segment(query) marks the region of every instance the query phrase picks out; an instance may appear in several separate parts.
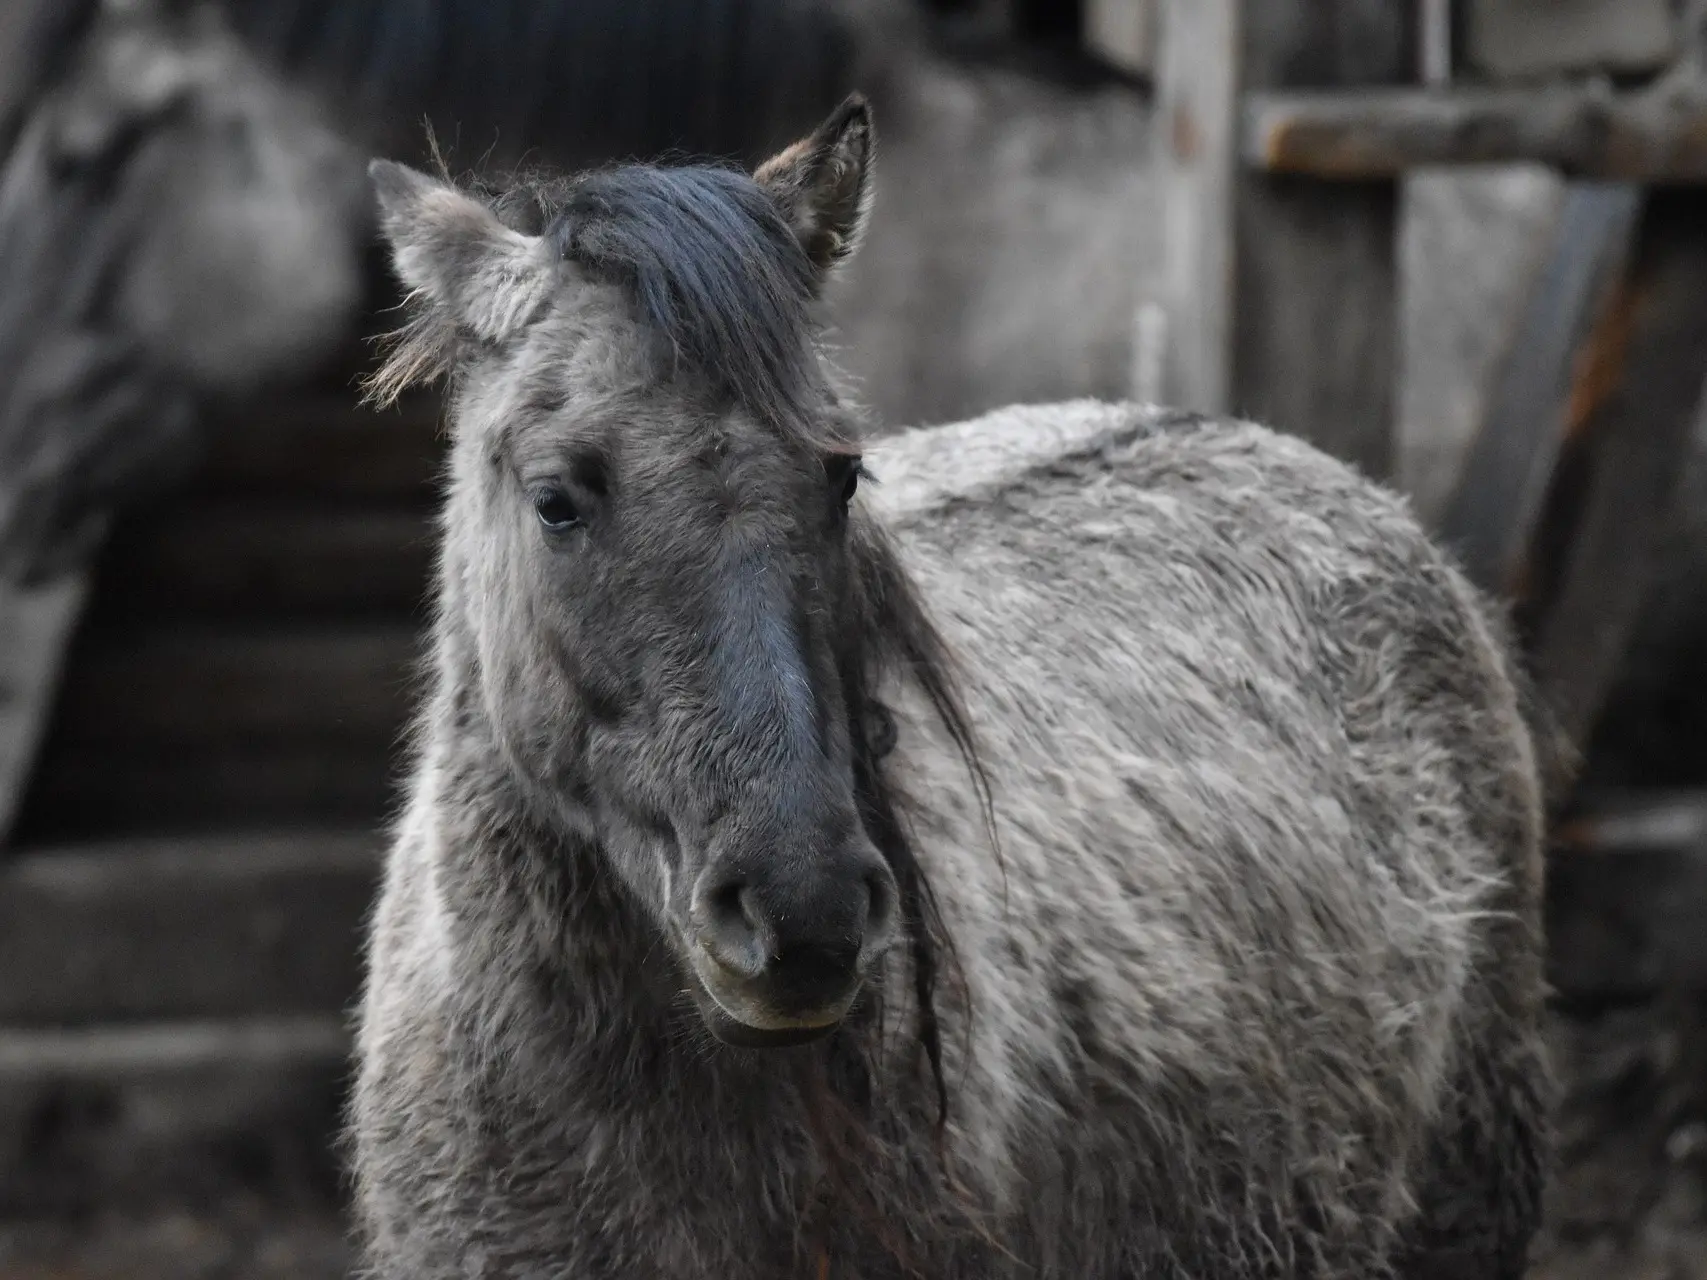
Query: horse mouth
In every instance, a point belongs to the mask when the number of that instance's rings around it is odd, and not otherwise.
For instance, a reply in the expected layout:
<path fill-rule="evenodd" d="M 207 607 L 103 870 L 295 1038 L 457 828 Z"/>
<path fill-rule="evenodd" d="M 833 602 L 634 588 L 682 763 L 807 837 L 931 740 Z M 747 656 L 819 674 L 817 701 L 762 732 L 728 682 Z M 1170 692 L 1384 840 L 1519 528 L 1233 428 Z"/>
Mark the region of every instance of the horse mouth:
<path fill-rule="evenodd" d="M 697 959 L 692 965 L 691 993 L 707 1028 L 717 1040 L 732 1047 L 752 1049 L 784 1048 L 810 1043 L 828 1035 L 840 1026 L 858 994 L 858 984 L 834 1005 L 801 1016 L 783 1017 L 764 1007 L 762 1002 L 734 990 L 719 990 L 714 964 L 703 966 Z"/>
<path fill-rule="evenodd" d="M 707 1027 L 715 1038 L 730 1047 L 761 1050 L 793 1047 L 816 1042 L 840 1026 L 841 1018 L 815 1026 L 809 1025 L 780 1028 L 759 1028 L 739 1021 L 713 1002 L 708 1002 L 709 1007 L 702 1006 L 701 1012 Z"/>

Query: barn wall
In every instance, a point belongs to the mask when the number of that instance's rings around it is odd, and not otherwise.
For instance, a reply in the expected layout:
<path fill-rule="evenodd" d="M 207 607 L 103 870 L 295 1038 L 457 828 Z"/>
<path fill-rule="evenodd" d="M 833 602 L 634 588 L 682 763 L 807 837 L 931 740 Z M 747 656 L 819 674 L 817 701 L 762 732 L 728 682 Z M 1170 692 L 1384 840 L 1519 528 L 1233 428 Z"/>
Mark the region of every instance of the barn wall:
<path fill-rule="evenodd" d="M 1138 87 L 1113 80 L 1079 85 L 903 47 L 871 76 L 879 139 L 876 205 L 867 244 L 833 297 L 840 356 L 878 420 L 891 426 L 957 420 L 1003 404 L 1091 395 L 1118 397 L 1131 394 L 1135 311 L 1157 269 L 1156 193 L 1151 174 L 1149 97 Z"/>

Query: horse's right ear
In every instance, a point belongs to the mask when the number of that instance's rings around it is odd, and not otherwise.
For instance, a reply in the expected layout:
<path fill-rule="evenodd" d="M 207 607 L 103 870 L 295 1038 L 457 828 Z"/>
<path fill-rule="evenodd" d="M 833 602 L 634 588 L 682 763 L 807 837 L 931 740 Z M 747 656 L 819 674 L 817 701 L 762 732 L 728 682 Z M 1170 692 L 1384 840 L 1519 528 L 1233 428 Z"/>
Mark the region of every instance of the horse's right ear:
<path fill-rule="evenodd" d="M 397 162 L 377 158 L 368 165 L 380 212 L 380 226 L 398 276 L 418 299 L 441 310 L 458 325 L 486 341 L 501 341 L 526 321 L 549 291 L 553 277 L 550 255 L 540 238 L 526 236 L 504 225 L 487 207 L 452 186 Z"/>

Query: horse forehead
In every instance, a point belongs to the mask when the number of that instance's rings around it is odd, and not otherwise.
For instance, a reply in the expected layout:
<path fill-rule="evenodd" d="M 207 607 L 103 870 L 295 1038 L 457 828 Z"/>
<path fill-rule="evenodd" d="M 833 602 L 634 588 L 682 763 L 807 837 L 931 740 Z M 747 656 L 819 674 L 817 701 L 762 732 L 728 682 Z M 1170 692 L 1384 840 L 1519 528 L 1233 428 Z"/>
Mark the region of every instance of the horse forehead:
<path fill-rule="evenodd" d="M 703 432 L 676 457 L 662 460 L 664 474 L 677 479 L 708 500 L 702 507 L 725 525 L 738 530 L 761 524 L 785 526 L 794 522 L 812 491 L 810 477 L 813 463 L 803 450 L 763 429 L 751 426 L 721 426 Z"/>

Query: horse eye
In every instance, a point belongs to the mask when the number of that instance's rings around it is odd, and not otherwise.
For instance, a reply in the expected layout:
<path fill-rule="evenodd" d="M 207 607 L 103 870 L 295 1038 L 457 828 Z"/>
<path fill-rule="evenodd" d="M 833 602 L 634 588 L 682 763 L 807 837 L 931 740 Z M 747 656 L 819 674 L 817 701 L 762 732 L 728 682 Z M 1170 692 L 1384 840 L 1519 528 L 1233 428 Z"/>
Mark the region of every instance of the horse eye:
<path fill-rule="evenodd" d="M 580 515 L 570 498 L 563 491 L 556 489 L 546 489 L 538 493 L 534 500 L 535 511 L 542 525 L 550 532 L 563 532 L 580 523 Z"/>

